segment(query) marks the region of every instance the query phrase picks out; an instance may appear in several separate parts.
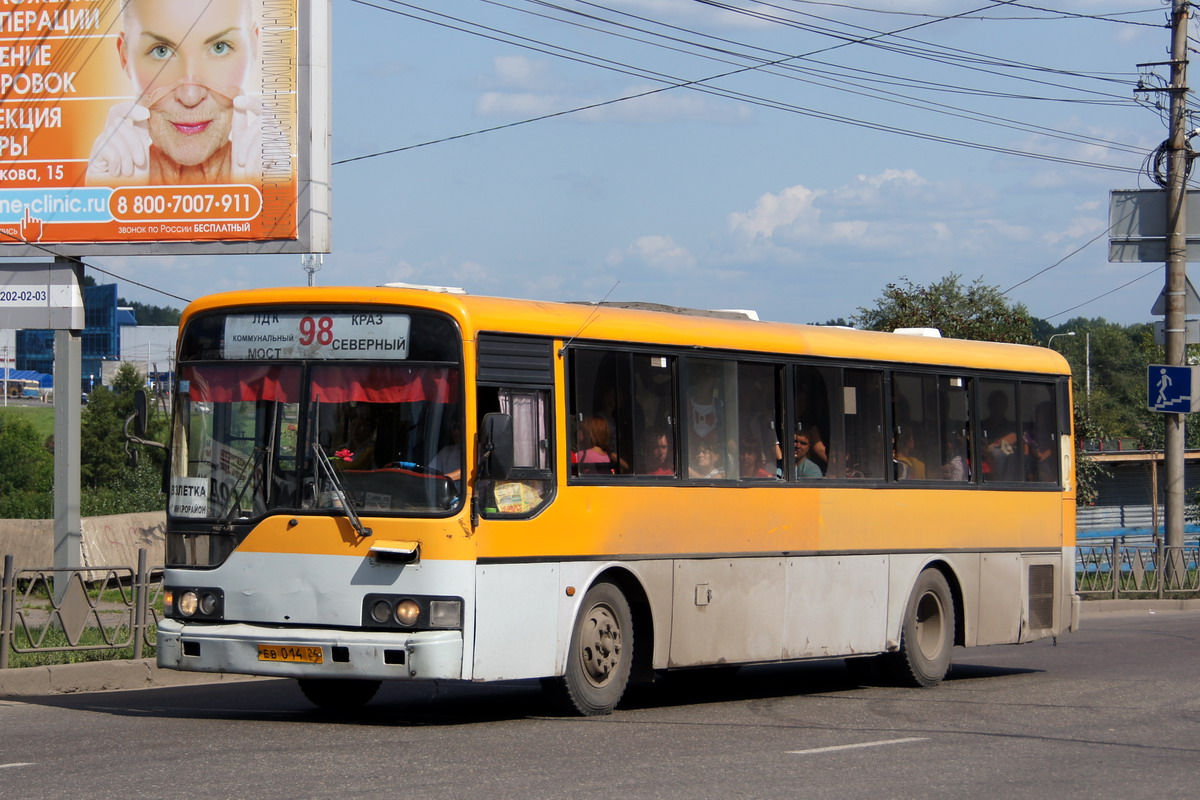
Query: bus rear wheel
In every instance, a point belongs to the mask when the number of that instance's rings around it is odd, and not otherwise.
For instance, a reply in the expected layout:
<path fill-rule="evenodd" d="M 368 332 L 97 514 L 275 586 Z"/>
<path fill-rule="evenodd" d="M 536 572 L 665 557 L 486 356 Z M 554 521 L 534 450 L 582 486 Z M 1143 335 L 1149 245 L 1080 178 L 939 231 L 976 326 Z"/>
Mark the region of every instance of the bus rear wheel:
<path fill-rule="evenodd" d="M 376 680 L 333 679 L 297 679 L 301 691 L 310 702 L 323 709 L 332 710 L 353 710 L 361 707 L 372 699 L 380 687 L 382 681 Z"/>
<path fill-rule="evenodd" d="M 551 684 L 560 702 L 568 712 L 588 716 L 609 714 L 620 700 L 628 684 L 633 654 L 633 628 L 631 611 L 627 600 L 619 589 L 611 583 L 598 583 L 586 592 L 576 619 L 570 642 L 564 674 Z"/>
<path fill-rule="evenodd" d="M 899 652 L 886 654 L 885 661 L 889 675 L 898 686 L 931 687 L 941 682 L 949 670 L 953 645 L 955 640 L 955 609 L 952 593 L 945 577 L 938 569 L 928 568 L 919 574 L 906 607 Z"/>

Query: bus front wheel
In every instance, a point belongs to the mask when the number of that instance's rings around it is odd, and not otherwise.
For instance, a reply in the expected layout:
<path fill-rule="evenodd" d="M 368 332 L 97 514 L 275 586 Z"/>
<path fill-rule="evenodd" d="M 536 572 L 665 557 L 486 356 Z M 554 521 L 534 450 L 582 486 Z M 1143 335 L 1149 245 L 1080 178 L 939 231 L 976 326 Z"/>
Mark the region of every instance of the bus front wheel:
<path fill-rule="evenodd" d="M 949 670 L 955 635 L 955 609 L 952 593 L 944 575 L 937 569 L 929 568 L 921 572 L 912 591 L 906 610 L 902 630 L 899 651 L 885 655 L 888 671 L 896 684 L 918 687 L 931 687 L 940 683 Z"/>
<path fill-rule="evenodd" d="M 633 628 L 630 607 L 622 592 L 612 583 L 597 583 L 585 595 L 575 621 L 563 676 L 553 683 L 561 704 L 570 712 L 588 716 L 609 714 L 622 697 L 628 684 L 633 654 Z"/>
<path fill-rule="evenodd" d="M 298 679 L 299 688 L 308 700 L 320 708 L 330 710 L 351 710 L 359 708 L 372 699 L 380 687 L 382 681 L 376 680 L 333 679 Z"/>

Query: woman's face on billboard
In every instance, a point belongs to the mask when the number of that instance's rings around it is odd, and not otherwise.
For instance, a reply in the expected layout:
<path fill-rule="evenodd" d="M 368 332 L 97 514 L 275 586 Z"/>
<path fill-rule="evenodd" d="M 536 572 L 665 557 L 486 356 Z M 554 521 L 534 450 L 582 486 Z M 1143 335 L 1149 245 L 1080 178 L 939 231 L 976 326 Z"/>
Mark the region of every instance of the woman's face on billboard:
<path fill-rule="evenodd" d="M 254 55 L 255 35 L 248 0 L 209 0 L 203 4 L 188 0 L 129 0 L 124 13 L 124 31 L 117 43 L 122 62 L 150 113 L 149 130 L 152 142 L 171 159 L 182 165 L 201 164 L 229 140 L 233 116 L 233 98 L 243 93 Z"/>

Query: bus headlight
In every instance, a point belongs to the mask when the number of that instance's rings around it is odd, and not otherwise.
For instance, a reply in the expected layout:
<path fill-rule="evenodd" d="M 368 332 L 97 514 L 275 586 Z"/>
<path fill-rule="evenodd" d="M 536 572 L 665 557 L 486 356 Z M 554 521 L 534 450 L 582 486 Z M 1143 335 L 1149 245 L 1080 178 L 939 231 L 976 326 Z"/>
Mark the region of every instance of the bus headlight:
<path fill-rule="evenodd" d="M 199 599 L 197 593 L 191 589 L 182 593 L 179 599 L 178 609 L 181 614 L 186 617 L 190 617 L 194 615 L 199 607 Z"/>
<path fill-rule="evenodd" d="M 402 625 L 411 627 L 416 623 L 420 616 L 420 607 L 417 602 L 411 599 L 405 599 L 398 602 L 395 607 L 396 619 Z"/>
<path fill-rule="evenodd" d="M 370 617 L 377 623 L 382 624 L 386 624 L 391 620 L 392 614 L 392 607 L 390 602 L 386 600 L 377 600 L 371 605 L 370 612 Z"/>
<path fill-rule="evenodd" d="M 220 588 L 210 587 L 164 587 L 162 592 L 164 614 L 169 617 L 210 621 L 218 621 L 224 619 L 224 610 L 223 606 L 224 594 Z"/>
<path fill-rule="evenodd" d="M 217 595 L 210 591 L 205 591 L 200 594 L 199 605 L 199 609 L 202 614 L 206 616 L 210 616 L 218 610 L 219 606 L 219 601 Z"/>
<path fill-rule="evenodd" d="M 362 624 L 364 628 L 414 631 L 456 629 L 461 629 L 463 625 L 463 598 L 454 596 L 439 596 L 371 593 L 364 596 L 362 607 Z"/>

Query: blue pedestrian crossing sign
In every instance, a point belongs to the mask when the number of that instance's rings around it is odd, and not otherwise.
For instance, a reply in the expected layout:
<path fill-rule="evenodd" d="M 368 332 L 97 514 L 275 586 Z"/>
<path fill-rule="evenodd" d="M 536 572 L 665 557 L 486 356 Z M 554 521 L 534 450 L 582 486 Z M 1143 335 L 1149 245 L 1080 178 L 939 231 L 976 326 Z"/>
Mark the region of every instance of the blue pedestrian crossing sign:
<path fill-rule="evenodd" d="M 1200 410 L 1200 367 L 1186 366 L 1149 365 L 1147 371 L 1148 405 L 1151 411 L 1166 413 L 1187 413 Z"/>

